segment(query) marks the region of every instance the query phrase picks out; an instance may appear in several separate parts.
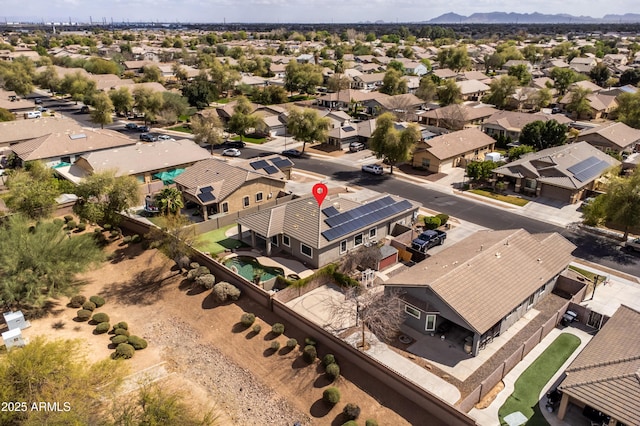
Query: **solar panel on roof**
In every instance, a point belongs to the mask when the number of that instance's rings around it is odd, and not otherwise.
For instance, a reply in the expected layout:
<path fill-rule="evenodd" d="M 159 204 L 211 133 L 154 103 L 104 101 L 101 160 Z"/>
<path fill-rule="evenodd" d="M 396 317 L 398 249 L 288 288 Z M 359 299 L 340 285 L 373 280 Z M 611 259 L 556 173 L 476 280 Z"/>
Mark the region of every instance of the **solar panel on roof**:
<path fill-rule="evenodd" d="M 211 201 L 215 200 L 215 196 L 210 192 L 205 192 L 203 193 L 197 194 L 198 199 L 203 203 L 207 203 Z"/>
<path fill-rule="evenodd" d="M 571 173 L 574 175 L 574 178 L 581 182 L 587 181 L 597 176 L 606 169 L 611 166 L 606 162 L 597 158 L 592 156 L 574 165 L 567 169 Z"/>
<path fill-rule="evenodd" d="M 354 128 L 350 126 L 345 126 L 347 127 L 343 127 L 343 130 L 346 132 L 350 132 L 355 131 L 355 128 Z"/>
<path fill-rule="evenodd" d="M 265 160 L 259 160 L 248 164 L 255 170 L 262 169 L 265 167 L 269 166 L 269 162 L 268 164 Z"/>
<path fill-rule="evenodd" d="M 262 169 L 270 175 L 276 173 L 278 173 L 279 169 L 277 167 L 269 165 L 269 166 L 263 168 L 265 169 Z"/>
<path fill-rule="evenodd" d="M 574 174 L 577 174 L 585 170 L 601 161 L 597 158 L 593 156 L 592 156 L 566 169 L 571 173 Z"/>
<path fill-rule="evenodd" d="M 326 215 L 325 216 L 329 217 L 334 216 L 340 213 L 333 205 L 322 210 L 322 213 Z"/>
<path fill-rule="evenodd" d="M 213 190 L 212 186 L 205 186 L 207 187 L 200 188 L 200 192 L 204 193 L 207 192 L 212 192 Z"/>
<path fill-rule="evenodd" d="M 271 160 L 272 164 L 274 165 L 280 169 L 291 166 L 294 164 L 288 159 L 284 158 L 276 158 Z"/>

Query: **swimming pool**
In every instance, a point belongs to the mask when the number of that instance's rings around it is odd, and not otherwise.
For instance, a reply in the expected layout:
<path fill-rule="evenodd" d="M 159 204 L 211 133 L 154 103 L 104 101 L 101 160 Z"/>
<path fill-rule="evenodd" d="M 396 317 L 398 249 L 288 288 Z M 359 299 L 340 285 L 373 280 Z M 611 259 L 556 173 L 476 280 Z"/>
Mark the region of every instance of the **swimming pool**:
<path fill-rule="evenodd" d="M 250 256 L 236 256 L 224 261 L 224 264 L 227 268 L 236 270 L 238 274 L 250 281 L 254 283 L 254 274 L 256 269 L 260 269 L 262 272 L 260 276 L 260 281 L 264 282 L 272 279 L 279 275 L 285 276 L 283 268 L 267 266 L 262 265 L 254 258 Z"/>

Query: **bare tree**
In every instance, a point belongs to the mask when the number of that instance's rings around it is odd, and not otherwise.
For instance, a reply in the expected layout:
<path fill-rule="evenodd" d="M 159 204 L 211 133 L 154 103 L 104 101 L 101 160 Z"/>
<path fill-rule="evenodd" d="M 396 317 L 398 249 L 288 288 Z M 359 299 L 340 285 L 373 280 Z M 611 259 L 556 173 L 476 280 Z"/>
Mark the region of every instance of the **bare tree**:
<path fill-rule="evenodd" d="M 381 260 L 381 256 L 379 246 L 376 244 L 372 244 L 368 245 L 364 245 L 357 250 L 348 252 L 343 258 L 339 267 L 339 272 L 344 273 L 349 273 L 353 271 L 358 267 L 375 269 L 377 267 L 377 263 Z"/>
<path fill-rule="evenodd" d="M 346 323 L 355 316 L 356 320 L 356 327 L 361 327 L 361 342 L 358 346 L 364 350 L 366 346 L 366 333 L 367 329 L 383 342 L 390 342 L 399 333 L 400 325 L 404 322 L 405 316 L 403 308 L 404 303 L 400 297 L 401 293 L 397 290 L 383 291 L 376 289 L 368 289 L 361 287 L 352 287 L 345 290 L 345 300 L 340 302 L 334 301 L 330 310 L 333 323 Z"/>

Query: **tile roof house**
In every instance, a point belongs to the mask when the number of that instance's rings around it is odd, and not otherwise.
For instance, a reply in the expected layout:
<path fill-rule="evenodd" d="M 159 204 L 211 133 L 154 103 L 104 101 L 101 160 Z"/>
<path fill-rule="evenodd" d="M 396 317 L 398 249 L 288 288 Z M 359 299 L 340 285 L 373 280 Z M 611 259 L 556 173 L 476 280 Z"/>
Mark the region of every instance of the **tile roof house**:
<path fill-rule="evenodd" d="M 613 122 L 603 125 L 581 131 L 577 138 L 578 140 L 587 142 L 597 148 L 603 151 L 613 151 L 619 153 L 625 152 L 629 153 L 633 152 L 637 145 L 640 144 L 640 130 L 631 127 L 621 122 Z"/>
<path fill-rule="evenodd" d="M 610 95 L 598 92 L 587 95 L 587 99 L 590 107 L 589 112 L 581 114 L 580 119 L 598 120 L 607 118 L 609 113 L 610 113 L 618 107 L 618 103 L 615 95 Z M 558 101 L 558 104 L 564 106 L 565 109 L 572 99 L 572 93 L 568 92 L 563 98 Z M 573 113 L 574 117 L 577 114 Z"/>
<path fill-rule="evenodd" d="M 349 144 L 353 142 L 359 142 L 367 144 L 372 134 L 376 127 L 376 118 L 355 123 L 350 123 L 346 122 L 344 125 L 335 127 L 329 130 L 327 143 L 331 145 L 337 146 L 344 150 L 349 148 Z"/>
<path fill-rule="evenodd" d="M 461 98 L 466 101 L 477 101 L 480 99 L 490 90 L 490 86 L 480 81 L 476 80 L 463 80 L 455 82 L 457 86 L 460 90 Z"/>
<path fill-rule="evenodd" d="M 544 121 L 555 120 L 561 124 L 568 124 L 574 121 L 569 118 L 560 114 L 550 115 L 552 114 L 536 113 L 533 114 L 500 110 L 487 119 L 481 126 L 483 131 L 491 136 L 495 137 L 500 136 L 509 138 L 513 141 L 517 141 L 524 126 L 535 121 Z"/>
<path fill-rule="evenodd" d="M 290 170 L 293 164 L 289 159 L 275 156 L 230 164 L 221 160 L 210 158 L 198 162 L 186 168 L 184 172 L 174 179 L 177 187 L 182 193 L 185 200 L 191 201 L 200 206 L 204 220 L 215 214 L 234 214 L 240 212 L 255 211 L 259 206 L 275 200 L 284 194 L 286 180 L 290 175 Z"/>
<path fill-rule="evenodd" d="M 586 192 L 593 189 L 599 177 L 612 167 L 620 165 L 619 161 L 608 155 L 586 142 L 579 142 L 571 144 L 554 147 L 527 154 L 519 159 L 499 167 L 493 170 L 494 175 L 499 179 L 506 178 L 512 184 L 515 191 L 534 196 L 539 196 L 561 201 L 568 204 L 573 204 L 584 198 Z"/>
<path fill-rule="evenodd" d="M 385 284 L 385 291 L 400 290 L 404 294 L 406 318 L 405 324 L 425 334 L 434 332 L 446 321 L 468 332 L 469 352 L 474 356 L 497 336 L 503 333 L 553 290 L 558 276 L 565 270 L 572 259 L 571 253 L 576 247 L 558 233 L 532 234 L 523 229 L 494 231 L 480 231 L 426 259 L 412 267 L 390 278 Z"/>
<path fill-rule="evenodd" d="M 317 105 L 325 108 L 347 110 L 355 105 L 362 105 L 364 101 L 389 97 L 386 94 L 378 92 L 364 92 L 359 90 L 347 89 L 338 92 L 326 94 L 316 99 Z"/>
<path fill-rule="evenodd" d="M 485 154 L 493 151 L 495 146 L 496 140 L 476 128 L 469 128 L 467 129 L 437 136 L 417 144 L 413 152 L 412 167 L 423 168 L 434 173 L 446 173 L 456 167 L 465 167 L 468 162 L 484 160 Z"/>
<path fill-rule="evenodd" d="M 486 120 L 499 110 L 486 104 L 470 103 L 462 103 L 460 104 L 452 104 L 444 107 L 432 109 L 422 113 L 419 120 L 421 124 L 443 128 L 451 130 L 457 130 L 482 124 Z"/>
<path fill-rule="evenodd" d="M 603 417 L 609 417 L 609 425 L 621 424 L 639 426 L 640 422 L 640 312 L 626 306 L 622 305 L 586 346 L 565 371 L 566 376 L 558 388 L 563 393 L 558 412 L 558 419 L 563 420 L 569 403 L 589 411 L 601 412 Z"/>
<path fill-rule="evenodd" d="M 425 104 L 425 101 L 410 93 L 409 93 L 390 96 L 380 97 L 364 101 L 362 103 L 366 108 L 366 112 L 373 116 L 377 116 L 385 112 L 393 112 L 398 119 L 408 121 L 417 121 L 417 117 L 416 112 L 422 108 Z"/>
<path fill-rule="evenodd" d="M 266 250 L 267 257 L 275 250 L 288 254 L 299 259 L 314 268 L 318 268 L 338 260 L 349 251 L 382 239 L 391 234 L 396 224 L 409 225 L 414 219 L 421 204 L 394 196 L 384 195 L 361 203 L 339 194 L 325 198 L 320 207 L 313 197 L 299 198 L 280 205 L 251 214 L 238 219 L 238 231 L 241 236 L 243 227 L 250 229 L 252 247 Z"/>

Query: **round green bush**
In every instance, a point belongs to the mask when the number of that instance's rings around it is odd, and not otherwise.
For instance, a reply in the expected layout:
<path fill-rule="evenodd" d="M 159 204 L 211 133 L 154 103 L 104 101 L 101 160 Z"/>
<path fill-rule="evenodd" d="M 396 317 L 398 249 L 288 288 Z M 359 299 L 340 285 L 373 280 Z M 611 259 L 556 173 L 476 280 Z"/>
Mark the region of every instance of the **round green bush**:
<path fill-rule="evenodd" d="M 82 232 L 86 230 L 87 224 L 83 222 L 80 222 L 77 227 L 78 231 Z"/>
<path fill-rule="evenodd" d="M 317 352 L 315 346 L 310 345 L 306 345 L 303 351 L 303 357 L 306 362 L 310 364 L 314 362 L 317 357 Z"/>
<path fill-rule="evenodd" d="M 98 308 L 102 307 L 105 303 L 105 299 L 99 296 L 95 295 L 89 298 L 90 301 L 95 304 L 96 308 Z"/>
<path fill-rule="evenodd" d="M 112 357 L 112 358 L 116 359 L 120 358 L 127 359 L 132 358 L 135 352 L 135 350 L 133 346 L 127 343 L 119 343 Z"/>
<path fill-rule="evenodd" d="M 127 244 L 131 242 L 131 236 L 125 236 L 123 239 L 123 243 Z"/>
<path fill-rule="evenodd" d="M 199 263 L 195 262 L 191 262 L 189 265 L 190 269 L 196 269 L 200 267 Z"/>
<path fill-rule="evenodd" d="M 252 331 L 256 334 L 260 333 L 261 329 L 261 325 L 259 324 L 257 324 L 253 326 Z"/>
<path fill-rule="evenodd" d="M 91 318 L 92 312 L 92 311 L 84 309 L 82 309 L 77 311 L 77 318 L 81 320 L 82 321 L 87 321 Z"/>
<path fill-rule="evenodd" d="M 99 322 L 95 328 L 95 332 L 98 334 L 103 334 L 108 332 L 110 327 L 110 326 L 109 322 Z"/>
<path fill-rule="evenodd" d="M 212 274 L 206 274 L 196 277 L 194 281 L 196 283 L 194 284 L 204 287 L 204 288 L 209 290 L 213 288 L 215 284 L 215 276 Z"/>
<path fill-rule="evenodd" d="M 326 367 L 327 366 L 336 362 L 335 359 L 334 355 L 330 354 L 326 354 L 323 358 L 323 363 Z"/>
<path fill-rule="evenodd" d="M 338 364 L 336 363 L 331 363 L 333 364 L 329 364 L 326 368 L 326 372 L 329 377 L 334 381 L 340 376 L 340 368 Z"/>
<path fill-rule="evenodd" d="M 440 219 L 441 223 L 440 222 L 440 226 L 444 226 L 447 223 L 449 219 L 449 215 L 440 213 L 442 214 L 437 214 L 436 217 Z"/>
<path fill-rule="evenodd" d="M 97 323 L 109 322 L 110 320 L 109 316 L 105 313 L 97 313 L 93 315 L 92 320 Z"/>
<path fill-rule="evenodd" d="M 118 323 L 114 325 L 114 330 L 117 329 L 121 329 L 128 330 L 128 324 L 125 322 L 118 322 Z"/>
<path fill-rule="evenodd" d="M 128 337 L 128 343 L 132 346 L 133 346 L 135 350 L 140 350 L 145 349 L 148 345 L 147 341 L 144 339 L 140 337 L 133 335 L 132 335 Z"/>
<path fill-rule="evenodd" d="M 62 227 L 65 223 L 64 221 L 58 218 L 57 218 L 53 220 L 53 224 L 54 224 L 59 227 Z"/>
<path fill-rule="evenodd" d="M 356 420 L 359 416 L 361 411 L 360 407 L 356 404 L 352 403 L 347 403 L 343 409 L 343 413 L 346 418 L 350 420 Z"/>
<path fill-rule="evenodd" d="M 70 230 L 75 228 L 77 227 L 77 223 L 75 221 L 71 220 L 72 221 L 68 221 L 67 224 L 66 228 Z"/>
<path fill-rule="evenodd" d="M 111 340 L 114 345 L 117 345 L 123 343 L 127 343 L 128 341 L 128 337 L 124 335 L 116 335 L 112 337 Z"/>
<path fill-rule="evenodd" d="M 140 234 L 134 234 L 131 238 L 131 243 L 136 244 L 142 241 Z"/>
<path fill-rule="evenodd" d="M 425 228 L 429 230 L 434 230 L 441 226 L 441 221 L 438 217 L 434 216 L 426 216 L 424 220 Z"/>
<path fill-rule="evenodd" d="M 86 301 L 86 297 L 83 295 L 76 295 L 71 298 L 69 305 L 73 308 L 80 308 Z"/>
<path fill-rule="evenodd" d="M 87 301 L 82 304 L 82 308 L 86 310 L 92 311 L 96 309 L 96 304 L 90 301 Z"/>
<path fill-rule="evenodd" d="M 340 392 L 337 388 L 333 387 L 328 387 L 330 388 L 325 389 L 323 393 L 323 400 L 327 403 L 333 405 L 337 404 L 340 400 L 341 394 L 340 396 Z"/>
<path fill-rule="evenodd" d="M 288 348 L 293 349 L 297 346 L 297 341 L 295 338 L 291 338 L 287 340 L 286 345 Z"/>
<path fill-rule="evenodd" d="M 243 326 L 248 327 L 252 325 L 255 321 L 255 315 L 252 313 L 243 313 L 240 321 Z"/>
<path fill-rule="evenodd" d="M 272 341 L 270 347 L 273 351 L 276 351 L 280 349 L 280 343 L 277 341 Z"/>
<path fill-rule="evenodd" d="M 367 419 L 365 423 L 365 426 L 378 426 L 378 424 L 376 420 L 372 419 Z"/>
<path fill-rule="evenodd" d="M 108 231 L 112 229 L 112 225 L 107 223 L 103 225 L 103 229 L 104 231 Z"/>
<path fill-rule="evenodd" d="M 306 337 L 305 340 L 305 346 L 309 345 L 316 346 L 317 344 L 317 342 L 313 339 L 309 337 Z"/>
<path fill-rule="evenodd" d="M 357 422 L 354 420 L 350 420 L 342 424 L 342 426 L 358 426 Z"/>
<path fill-rule="evenodd" d="M 126 329 L 120 328 L 118 328 L 114 330 L 114 334 L 117 335 L 123 335 L 128 337 L 129 335 L 130 337 L 130 332 Z"/>
<path fill-rule="evenodd" d="M 275 323 L 272 327 L 272 333 L 273 333 L 278 336 L 283 334 L 285 330 L 285 328 L 283 324 L 279 323 Z"/>
<path fill-rule="evenodd" d="M 64 218 L 64 223 L 67 223 L 73 220 L 75 218 L 71 215 L 65 215 Z"/>

